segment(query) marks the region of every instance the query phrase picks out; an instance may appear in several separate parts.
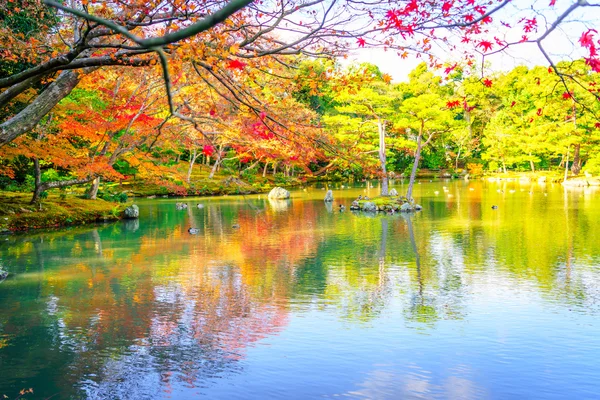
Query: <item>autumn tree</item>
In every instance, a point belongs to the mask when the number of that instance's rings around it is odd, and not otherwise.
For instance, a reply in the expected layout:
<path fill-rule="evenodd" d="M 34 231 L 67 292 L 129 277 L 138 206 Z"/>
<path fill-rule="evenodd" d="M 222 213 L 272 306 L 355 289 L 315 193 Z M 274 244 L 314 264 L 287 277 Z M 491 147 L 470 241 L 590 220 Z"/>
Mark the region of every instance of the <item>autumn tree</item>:
<path fill-rule="evenodd" d="M 400 105 L 400 94 L 390 83 L 390 77 L 382 74 L 378 68 L 371 64 L 362 64 L 351 68 L 348 74 L 356 79 L 356 75 L 362 76 L 363 83 L 358 86 L 340 86 L 335 97 L 336 105 L 333 112 L 323 117 L 323 121 L 327 129 L 332 130 L 336 139 L 346 144 L 352 153 L 346 156 L 358 156 L 352 161 L 357 162 L 367 154 L 377 153 L 382 184 L 381 195 L 388 196 L 388 181 L 387 160 L 386 139 L 392 126 Z"/>
<path fill-rule="evenodd" d="M 400 85 L 399 89 L 403 94 L 404 98 L 400 107 L 400 119 L 398 126 L 404 128 L 410 137 L 414 139 L 416 145 L 413 164 L 409 180 L 406 197 L 412 200 L 412 192 L 418 167 L 423 149 L 433 141 L 436 137 L 456 129 L 457 123 L 454 112 L 447 102 L 448 89 L 441 86 L 441 78 L 428 71 L 426 64 L 421 64 L 411 72 L 408 83 Z"/>

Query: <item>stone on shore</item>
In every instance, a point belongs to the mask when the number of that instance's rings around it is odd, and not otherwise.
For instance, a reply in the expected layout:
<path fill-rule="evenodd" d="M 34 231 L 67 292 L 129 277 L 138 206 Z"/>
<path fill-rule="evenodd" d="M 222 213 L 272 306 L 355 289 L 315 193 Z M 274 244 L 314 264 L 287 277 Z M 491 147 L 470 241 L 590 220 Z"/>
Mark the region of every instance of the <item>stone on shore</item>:
<path fill-rule="evenodd" d="M 135 219 L 139 218 L 139 208 L 137 205 L 133 204 L 125 209 L 124 212 L 124 217 L 128 219 Z"/>

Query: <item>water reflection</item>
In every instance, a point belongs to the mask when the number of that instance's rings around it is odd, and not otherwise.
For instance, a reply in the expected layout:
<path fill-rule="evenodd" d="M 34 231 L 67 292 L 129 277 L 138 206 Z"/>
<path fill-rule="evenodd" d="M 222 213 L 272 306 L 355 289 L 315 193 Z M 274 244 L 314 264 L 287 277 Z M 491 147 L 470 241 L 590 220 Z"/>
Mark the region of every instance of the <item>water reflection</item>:
<path fill-rule="evenodd" d="M 533 185 L 455 182 L 418 185 L 416 196 L 423 199 L 424 212 L 414 215 L 371 215 L 331 212 L 362 194 L 375 195 L 370 185 L 334 193 L 336 203 L 324 205 L 319 187 L 296 192 L 291 200 L 276 203 L 259 196 L 203 200 L 203 209 L 190 200 L 188 209 L 176 210 L 174 200 L 140 201 L 141 219 L 102 226 L 10 237 L 0 244 L 1 262 L 12 274 L 0 287 L 0 387 L 9 397 L 30 386 L 40 397 L 85 398 L 187 398 L 201 393 L 216 398 L 282 396 L 292 389 L 302 397 L 345 394 L 354 397 L 379 398 L 417 397 L 480 398 L 488 395 L 538 397 L 542 383 L 563 382 L 557 393 L 590 394 L 590 379 L 600 374 L 595 362 L 600 342 L 599 306 L 600 250 L 596 238 L 600 236 L 598 198 L 594 194 Z M 436 196 L 444 184 L 453 197 Z M 268 385 L 275 379 L 281 382 L 283 393 Z M 188 227 L 199 228 L 199 235 L 188 235 Z M 521 383 L 527 377 L 541 383 L 534 385 Z M 565 352 L 577 355 L 565 360 Z M 557 337 L 546 337 L 550 329 Z"/>

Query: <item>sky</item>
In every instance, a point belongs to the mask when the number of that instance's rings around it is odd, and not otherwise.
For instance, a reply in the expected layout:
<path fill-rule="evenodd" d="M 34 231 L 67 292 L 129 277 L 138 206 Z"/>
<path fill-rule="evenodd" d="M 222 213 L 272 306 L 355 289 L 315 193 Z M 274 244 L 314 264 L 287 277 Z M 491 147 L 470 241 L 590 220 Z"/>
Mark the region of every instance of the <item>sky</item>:
<path fill-rule="evenodd" d="M 592 8 L 588 7 L 584 9 L 578 9 L 559 25 L 542 43 L 554 62 L 584 57 L 585 53 L 577 41 L 582 33 L 594 28 L 600 29 L 600 7 Z M 368 62 L 378 65 L 381 71 L 390 75 L 395 82 L 406 81 L 410 71 L 416 67 L 422 60 L 411 56 L 406 59 L 402 59 L 393 51 L 386 51 L 382 49 L 366 48 L 360 48 L 351 53 L 347 60 L 342 61 L 342 66 L 354 62 Z M 535 44 L 523 43 L 510 48 L 504 52 L 490 56 L 486 56 L 486 63 L 490 66 L 486 73 L 492 73 L 498 71 L 507 71 L 519 65 L 533 66 L 538 65 L 549 66 L 548 62 Z M 513 25 L 523 15 L 531 16 L 530 6 L 537 4 L 542 11 L 537 16 L 539 26 L 538 35 L 545 31 L 545 26 L 550 24 L 571 4 L 573 0 L 557 0 L 555 9 L 548 8 L 549 1 L 514 0 L 510 8 L 495 16 L 495 20 L 510 21 Z M 523 33 L 521 28 L 505 28 L 502 32 L 498 31 L 498 36 L 510 41 L 517 41 Z M 461 59 L 460 55 L 452 54 L 442 49 L 438 49 L 433 51 L 440 60 L 457 61 Z"/>

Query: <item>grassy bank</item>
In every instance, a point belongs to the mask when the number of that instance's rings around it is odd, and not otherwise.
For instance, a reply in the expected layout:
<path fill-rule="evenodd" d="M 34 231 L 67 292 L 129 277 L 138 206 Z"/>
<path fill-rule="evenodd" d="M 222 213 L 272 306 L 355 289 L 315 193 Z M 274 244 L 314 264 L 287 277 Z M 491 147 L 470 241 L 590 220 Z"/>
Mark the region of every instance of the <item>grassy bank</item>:
<path fill-rule="evenodd" d="M 31 194 L 8 192 L 0 192 L 0 231 L 9 232 L 24 231 L 33 229 L 57 227 L 75 225 L 83 225 L 96 222 L 113 221 L 121 218 L 122 212 L 126 205 L 102 200 L 89 200 L 73 197 L 61 198 L 57 195 L 52 193 L 38 205 L 30 205 Z"/>

